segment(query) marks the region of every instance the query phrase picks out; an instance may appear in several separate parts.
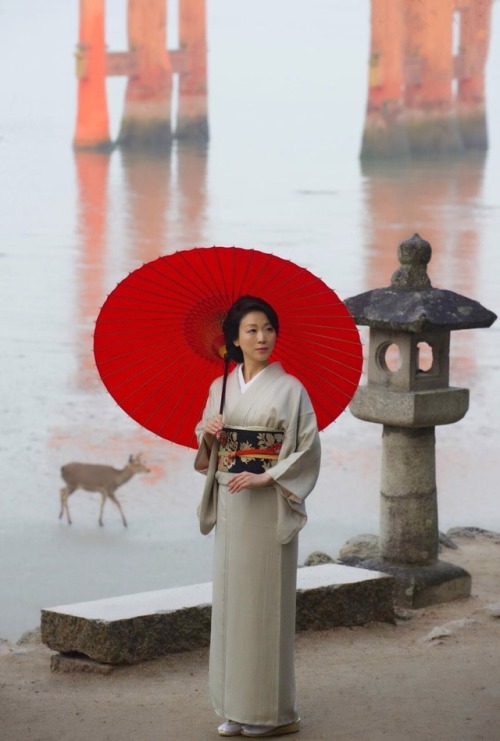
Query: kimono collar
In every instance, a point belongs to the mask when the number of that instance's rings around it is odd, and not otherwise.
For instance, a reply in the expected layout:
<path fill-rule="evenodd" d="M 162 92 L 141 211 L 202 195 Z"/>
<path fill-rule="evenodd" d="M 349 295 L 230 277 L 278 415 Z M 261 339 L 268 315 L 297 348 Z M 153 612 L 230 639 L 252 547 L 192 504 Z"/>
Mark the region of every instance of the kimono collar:
<path fill-rule="evenodd" d="M 243 364 L 239 364 L 237 369 L 237 373 L 239 385 L 241 392 L 244 393 L 254 382 L 269 366 L 267 366 L 260 371 L 251 379 L 247 382 L 245 381 L 243 373 Z"/>

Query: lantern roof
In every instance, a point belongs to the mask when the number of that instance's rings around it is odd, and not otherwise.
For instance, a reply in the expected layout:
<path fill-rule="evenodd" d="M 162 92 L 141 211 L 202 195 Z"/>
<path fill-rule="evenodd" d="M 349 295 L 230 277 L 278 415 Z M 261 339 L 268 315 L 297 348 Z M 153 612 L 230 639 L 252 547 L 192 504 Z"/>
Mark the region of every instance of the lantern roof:
<path fill-rule="evenodd" d="M 398 250 L 400 266 L 393 275 L 390 287 L 374 289 L 347 299 L 345 303 L 357 324 L 380 329 L 401 331 L 413 333 L 459 330 L 491 326 L 496 319 L 496 315 L 476 301 L 449 290 L 434 288 L 427 273 L 427 267 L 432 255 L 431 245 L 416 233 L 400 244 Z"/>

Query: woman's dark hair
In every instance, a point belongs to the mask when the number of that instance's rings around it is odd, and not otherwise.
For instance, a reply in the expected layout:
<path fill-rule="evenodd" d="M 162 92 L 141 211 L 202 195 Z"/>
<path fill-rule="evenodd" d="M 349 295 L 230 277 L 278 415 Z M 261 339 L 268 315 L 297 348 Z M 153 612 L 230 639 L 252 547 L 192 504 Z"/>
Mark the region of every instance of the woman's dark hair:
<path fill-rule="evenodd" d="M 244 316 L 251 312 L 256 311 L 264 313 L 267 317 L 269 322 L 274 329 L 277 336 L 279 332 L 279 322 L 277 314 L 270 304 L 261 298 L 250 295 L 243 295 L 230 308 L 225 318 L 222 326 L 225 342 L 227 352 L 230 358 L 238 363 L 243 363 L 243 354 L 240 348 L 234 345 L 234 341 L 238 339 L 240 323 Z"/>

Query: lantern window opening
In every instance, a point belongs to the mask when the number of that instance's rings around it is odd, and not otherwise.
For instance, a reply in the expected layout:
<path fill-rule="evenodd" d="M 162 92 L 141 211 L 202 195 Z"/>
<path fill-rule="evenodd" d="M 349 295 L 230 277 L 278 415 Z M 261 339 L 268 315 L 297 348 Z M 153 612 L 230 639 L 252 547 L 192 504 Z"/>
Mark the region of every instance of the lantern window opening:
<path fill-rule="evenodd" d="M 377 364 L 381 370 L 391 373 L 395 373 L 400 370 L 402 365 L 399 345 L 397 343 L 389 341 L 382 344 L 378 349 L 376 355 Z"/>
<path fill-rule="evenodd" d="M 418 342 L 416 349 L 417 351 L 417 375 L 434 375 L 439 374 L 439 364 L 433 350 L 432 344 L 422 341 Z"/>

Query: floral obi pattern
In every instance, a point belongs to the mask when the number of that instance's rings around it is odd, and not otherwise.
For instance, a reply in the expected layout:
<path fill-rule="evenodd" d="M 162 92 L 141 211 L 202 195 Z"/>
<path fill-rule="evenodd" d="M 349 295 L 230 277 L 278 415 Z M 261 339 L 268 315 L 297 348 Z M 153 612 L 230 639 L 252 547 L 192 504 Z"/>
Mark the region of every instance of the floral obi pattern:
<path fill-rule="evenodd" d="M 262 473 L 270 468 L 277 462 L 284 438 L 284 431 L 264 428 L 240 427 L 232 427 L 224 426 L 219 437 L 220 446 L 218 453 L 219 459 L 218 470 L 227 473 L 238 473 L 244 471 L 255 473 Z"/>

